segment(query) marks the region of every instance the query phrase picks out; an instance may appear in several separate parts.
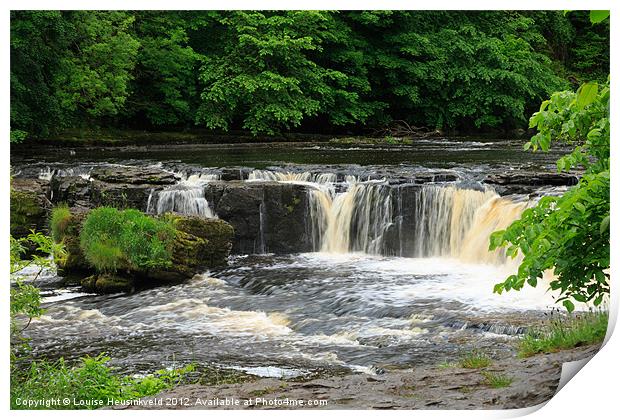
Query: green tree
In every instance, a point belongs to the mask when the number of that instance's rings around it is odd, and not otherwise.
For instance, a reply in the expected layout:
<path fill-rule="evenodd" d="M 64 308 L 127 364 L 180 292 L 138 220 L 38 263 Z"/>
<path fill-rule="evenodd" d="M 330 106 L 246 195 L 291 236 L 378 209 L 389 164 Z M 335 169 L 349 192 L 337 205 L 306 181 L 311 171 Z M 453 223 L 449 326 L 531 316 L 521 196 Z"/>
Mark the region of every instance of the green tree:
<path fill-rule="evenodd" d="M 11 107 L 10 112 L 12 141 L 19 141 L 24 139 L 26 135 L 45 136 L 49 135 L 53 127 L 67 127 L 66 116 L 55 90 L 54 79 L 60 68 L 61 61 L 69 45 L 69 24 L 59 11 L 11 11 L 10 66 L 10 89 Z"/>
<path fill-rule="evenodd" d="M 413 125 L 467 131 L 490 128 L 524 128 L 527 116 L 552 92 L 584 81 L 603 81 L 609 61 L 609 24 L 605 21 L 592 29 L 584 11 L 566 15 L 558 11 L 233 11 L 15 11 L 11 15 L 11 142 L 29 137 L 47 137 L 65 129 L 87 127 L 186 128 L 192 124 L 214 130 L 244 129 L 256 134 L 272 134 L 288 130 L 343 131 L 379 128 L 393 120 L 404 120 Z"/>
<path fill-rule="evenodd" d="M 368 85 L 354 78 L 350 79 L 346 73 L 327 65 L 321 66 L 314 57 L 322 52 L 325 43 L 339 39 L 338 28 L 331 13 L 316 11 L 293 11 L 280 13 L 246 12 L 228 12 L 215 15 L 210 26 L 213 32 L 210 38 L 209 49 L 203 53 L 203 62 L 199 78 L 204 87 L 196 120 L 210 128 L 228 129 L 237 118 L 241 121 L 241 126 L 255 134 L 260 133 L 274 134 L 281 129 L 289 129 L 299 126 L 305 118 L 326 114 L 331 124 L 338 125 L 363 121 L 371 114 L 373 105 L 360 103 L 360 93 L 368 92 Z"/>
<path fill-rule="evenodd" d="M 351 19 L 363 28 L 372 60 L 373 91 L 381 100 L 389 105 L 388 111 L 392 119 L 399 119 L 433 128 L 457 128 L 516 127 L 525 122 L 525 114 L 551 92 L 563 86 L 562 81 L 553 73 L 546 55 L 538 51 L 545 40 L 538 30 L 533 20 L 517 12 L 463 12 L 435 11 L 385 12 L 352 12 Z"/>
<path fill-rule="evenodd" d="M 135 33 L 141 44 L 137 55 L 131 88 L 131 93 L 126 103 L 125 119 L 131 119 L 134 125 L 142 122 L 146 125 L 159 126 L 193 125 L 198 104 L 198 72 L 201 57 L 189 44 L 189 34 L 195 19 L 194 12 L 156 11 L 140 11 L 135 14 Z"/>
<path fill-rule="evenodd" d="M 55 82 L 59 99 L 62 106 L 74 116 L 75 123 L 79 124 L 83 119 L 102 118 L 116 115 L 122 110 L 128 94 L 129 83 L 133 76 L 132 72 L 135 66 L 139 42 L 130 32 L 134 18 L 131 14 L 124 12 L 75 11 L 68 14 L 67 20 L 72 25 L 73 37 L 69 53 L 62 58 Z"/>
<path fill-rule="evenodd" d="M 524 211 L 520 218 L 503 231 L 495 232 L 491 237 L 490 250 L 507 246 L 506 253 L 515 258 L 520 251 L 523 256 L 518 272 L 495 286 L 495 293 L 511 290 L 519 290 L 527 283 L 535 288 L 546 270 L 552 270 L 556 278 L 550 282 L 550 290 L 559 292 L 558 300 L 571 312 L 574 308 L 572 300 L 580 302 L 592 302 L 598 306 L 609 292 L 610 242 L 610 165 L 609 83 L 602 85 L 593 82 L 582 85 L 577 92 L 566 91 L 554 93 L 530 119 L 530 127 L 537 128 L 538 133 L 525 145 L 526 149 L 547 151 L 553 139 L 563 141 L 574 146 L 573 152 L 557 160 L 558 171 L 567 171 L 573 168 L 581 168 L 585 171 L 578 184 L 560 197 L 544 197 L 533 207 Z"/>

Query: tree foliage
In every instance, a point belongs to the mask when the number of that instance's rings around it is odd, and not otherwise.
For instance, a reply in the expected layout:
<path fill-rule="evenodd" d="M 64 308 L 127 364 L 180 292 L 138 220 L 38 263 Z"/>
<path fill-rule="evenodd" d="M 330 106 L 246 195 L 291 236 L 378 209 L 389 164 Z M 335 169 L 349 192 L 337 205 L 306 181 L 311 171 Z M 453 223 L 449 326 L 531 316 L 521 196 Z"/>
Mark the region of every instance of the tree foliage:
<path fill-rule="evenodd" d="M 244 129 L 256 134 L 272 134 L 292 129 L 312 131 L 359 130 L 363 127 L 379 127 L 394 120 L 405 120 L 411 125 L 460 130 L 521 127 L 540 101 L 554 91 L 568 87 L 568 81 L 600 81 L 609 68 L 609 25 L 605 21 L 592 30 L 588 12 L 518 11 L 40 11 L 12 11 L 11 16 L 11 141 L 19 141 L 27 137 L 44 137 L 67 128 L 87 127 L 182 128 L 197 126 L 217 130 Z"/>
<path fill-rule="evenodd" d="M 44 270 L 52 268 L 53 263 L 49 256 L 53 255 L 61 257 L 65 252 L 63 246 L 54 242 L 51 238 L 39 232 L 32 231 L 25 237 L 17 239 L 12 236 L 10 238 L 10 278 L 12 285 L 10 293 L 11 341 L 11 358 L 13 359 L 17 350 L 27 345 L 21 333 L 29 324 L 32 319 L 43 315 L 39 290 L 36 286 L 37 279 Z M 33 270 L 34 275 L 28 276 L 24 275 L 27 269 Z"/>
<path fill-rule="evenodd" d="M 559 292 L 558 300 L 571 312 L 574 308 L 573 300 L 579 302 L 591 302 L 598 307 L 609 292 L 610 242 L 610 160 L 609 83 L 601 85 L 593 82 L 582 85 L 577 92 L 567 91 L 554 93 L 530 119 L 530 127 L 537 127 L 538 133 L 524 146 L 528 149 L 548 151 L 552 140 L 558 140 L 575 146 L 572 152 L 558 160 L 558 171 L 580 168 L 585 171 L 578 184 L 560 197 L 544 197 L 533 207 L 524 211 L 522 217 L 503 231 L 495 232 L 491 237 L 490 249 L 507 246 L 506 253 L 514 258 L 519 251 L 524 256 L 517 273 L 495 286 L 495 291 L 520 290 L 526 282 L 534 288 L 546 270 L 552 270 L 555 277 L 550 283 L 550 290 Z"/>

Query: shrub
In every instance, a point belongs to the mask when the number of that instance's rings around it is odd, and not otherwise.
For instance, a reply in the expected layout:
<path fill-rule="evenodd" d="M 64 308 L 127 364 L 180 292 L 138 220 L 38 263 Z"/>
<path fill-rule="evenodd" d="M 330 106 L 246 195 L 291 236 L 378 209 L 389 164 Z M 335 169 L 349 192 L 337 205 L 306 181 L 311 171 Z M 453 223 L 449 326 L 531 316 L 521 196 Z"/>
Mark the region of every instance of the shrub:
<path fill-rule="evenodd" d="M 107 207 L 101 207 L 90 212 L 84 222 L 80 235 L 80 247 L 87 261 L 100 272 L 115 272 L 119 269 L 127 269 L 140 271 L 152 268 L 162 268 L 171 265 L 170 246 L 176 235 L 176 231 L 170 222 L 154 219 L 137 210 L 123 210 Z"/>
<path fill-rule="evenodd" d="M 67 205 L 59 205 L 52 210 L 50 220 L 50 227 L 52 239 L 57 243 L 61 241 L 72 216 L 71 212 Z"/>
<path fill-rule="evenodd" d="M 609 316 L 608 312 L 598 311 L 580 314 L 567 318 L 553 320 L 545 327 L 530 331 L 520 340 L 518 353 L 520 357 L 528 357 L 538 353 L 548 353 L 602 342 L 606 334 Z"/>
<path fill-rule="evenodd" d="M 85 357 L 75 366 L 70 366 L 62 359 L 52 363 L 44 361 L 34 361 L 25 370 L 11 369 L 11 408 L 16 409 L 36 408 L 41 409 L 95 409 L 104 405 L 108 405 L 115 400 L 134 399 L 152 395 L 181 383 L 194 368 L 193 364 L 183 368 L 171 370 L 161 370 L 141 378 L 135 378 L 117 375 L 107 364 L 110 358 L 100 354 L 96 357 Z M 36 400 L 49 401 L 55 399 L 60 403 L 52 406 L 27 407 L 17 403 L 22 400 Z M 80 401 L 91 401 L 88 405 L 80 404 Z"/>

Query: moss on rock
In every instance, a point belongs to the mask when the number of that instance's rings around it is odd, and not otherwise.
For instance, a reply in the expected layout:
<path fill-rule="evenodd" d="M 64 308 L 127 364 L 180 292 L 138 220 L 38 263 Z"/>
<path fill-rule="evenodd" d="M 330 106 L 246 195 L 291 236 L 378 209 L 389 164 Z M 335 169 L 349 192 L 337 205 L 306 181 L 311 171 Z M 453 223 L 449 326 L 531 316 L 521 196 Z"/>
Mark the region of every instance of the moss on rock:
<path fill-rule="evenodd" d="M 220 219 L 208 219 L 195 216 L 171 216 L 173 221 L 173 226 L 178 230 L 189 234 L 204 240 L 204 246 L 200 247 L 197 259 L 203 262 L 208 266 L 212 267 L 225 265 L 228 256 L 232 247 L 232 241 L 234 234 L 234 228 L 228 223 Z"/>
<path fill-rule="evenodd" d="M 89 292 L 106 294 L 111 293 L 130 292 L 135 288 L 134 280 L 131 278 L 108 274 L 97 274 L 84 278 L 81 283 L 84 289 Z"/>
<path fill-rule="evenodd" d="M 98 273 L 82 280 L 81 284 L 87 290 L 99 293 L 112 293 L 132 290 L 136 287 L 147 287 L 164 283 L 172 283 L 186 280 L 202 270 L 226 264 L 226 260 L 232 246 L 233 229 L 227 222 L 217 219 L 206 219 L 192 216 L 166 215 L 161 220 L 173 228 L 174 234 L 168 246 L 170 259 L 170 263 L 165 265 L 139 267 L 133 264 L 115 266 L 114 270 L 104 273 L 93 265 L 85 258 L 80 241 L 80 234 L 88 217 L 91 212 L 67 212 L 66 208 L 58 211 L 54 238 L 65 245 L 67 255 L 61 260 L 56 261 L 62 275 L 85 273 Z M 120 257 L 121 262 L 129 259 Z"/>
<path fill-rule="evenodd" d="M 85 258 L 80 247 L 79 233 L 80 233 L 84 219 L 86 218 L 87 212 L 69 212 L 69 215 L 64 215 L 62 223 L 55 227 L 54 232 L 54 240 L 59 243 L 63 243 L 66 251 L 64 258 L 55 258 L 55 262 L 61 275 L 80 274 L 92 271 Z"/>
<path fill-rule="evenodd" d="M 11 182 L 10 199 L 10 232 L 13 237 L 18 238 L 27 236 L 32 228 L 37 231 L 46 230 L 47 215 L 49 207 L 49 202 L 46 197 L 46 191 L 47 185 L 44 185 L 44 181 L 29 179 L 13 179 Z"/>

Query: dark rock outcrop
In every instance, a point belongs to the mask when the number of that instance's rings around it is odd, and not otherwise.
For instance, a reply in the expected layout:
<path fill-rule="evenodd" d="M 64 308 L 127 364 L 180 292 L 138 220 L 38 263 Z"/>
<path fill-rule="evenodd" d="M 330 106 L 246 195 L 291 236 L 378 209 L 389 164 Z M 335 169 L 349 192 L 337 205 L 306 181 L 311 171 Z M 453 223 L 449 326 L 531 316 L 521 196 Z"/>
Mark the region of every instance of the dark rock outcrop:
<path fill-rule="evenodd" d="M 146 167 L 101 167 L 93 169 L 90 175 L 94 180 L 114 184 L 137 184 L 142 185 L 146 184 L 153 185 L 171 185 L 176 183 L 178 179 L 173 173 L 164 171 L 158 169 Z"/>
<path fill-rule="evenodd" d="M 110 274 L 96 274 L 85 278 L 80 282 L 84 290 L 91 293 L 100 293 L 105 294 L 125 292 L 132 292 L 135 288 L 134 279 Z"/>
<path fill-rule="evenodd" d="M 58 233 L 59 237 L 56 239 L 63 243 L 66 253 L 61 257 L 55 256 L 55 262 L 58 270 L 58 274 L 62 276 L 83 275 L 92 272 L 91 268 L 88 264 L 81 250 L 79 236 L 83 223 L 87 215 L 87 211 L 77 211 L 73 210 L 70 217 L 66 222 L 63 231 Z"/>
<path fill-rule="evenodd" d="M 533 192 L 536 187 L 549 186 L 570 186 L 578 184 L 578 177 L 573 174 L 547 172 L 535 173 L 504 172 L 506 173 L 488 175 L 483 181 L 486 184 L 492 185 L 499 195 L 524 194 L 528 194 Z"/>
<path fill-rule="evenodd" d="M 53 176 L 50 182 L 50 200 L 55 203 L 64 203 L 71 207 L 83 208 L 84 209 L 91 207 L 90 199 L 91 197 L 91 181 L 85 178 L 78 176 Z"/>
<path fill-rule="evenodd" d="M 306 215 L 307 215 L 308 201 L 307 186 L 273 182 L 260 182 L 252 183 L 231 181 L 233 182 L 213 182 L 205 186 L 205 194 L 207 199 L 221 219 L 226 220 L 234 227 L 235 233 L 233 252 L 238 253 L 263 253 L 268 252 L 279 253 L 306 252 L 312 250 L 311 240 L 308 234 Z"/>
<path fill-rule="evenodd" d="M 13 237 L 18 238 L 29 235 L 31 229 L 38 231 L 43 231 L 47 230 L 47 220 L 51 204 L 47 197 L 49 190 L 49 183 L 45 180 L 22 178 L 16 178 L 11 181 L 10 202 L 10 232 Z"/>
<path fill-rule="evenodd" d="M 100 167 L 93 169 L 90 175 L 90 179 L 78 176 L 53 176 L 51 182 L 50 200 L 55 203 L 65 203 L 69 206 L 84 209 L 102 206 L 111 206 L 119 208 L 133 208 L 145 211 L 149 197 L 152 191 L 159 190 L 176 183 L 178 179 L 174 174 L 153 168 L 133 167 L 114 167 Z"/>
<path fill-rule="evenodd" d="M 226 265 L 228 256 L 232 248 L 232 241 L 234 234 L 234 228 L 228 223 L 219 219 L 207 219 L 195 216 L 174 216 L 173 224 L 176 229 L 204 240 L 205 242 L 204 246 L 200 249 L 196 259 L 205 263 L 207 267 L 216 267 Z"/>

